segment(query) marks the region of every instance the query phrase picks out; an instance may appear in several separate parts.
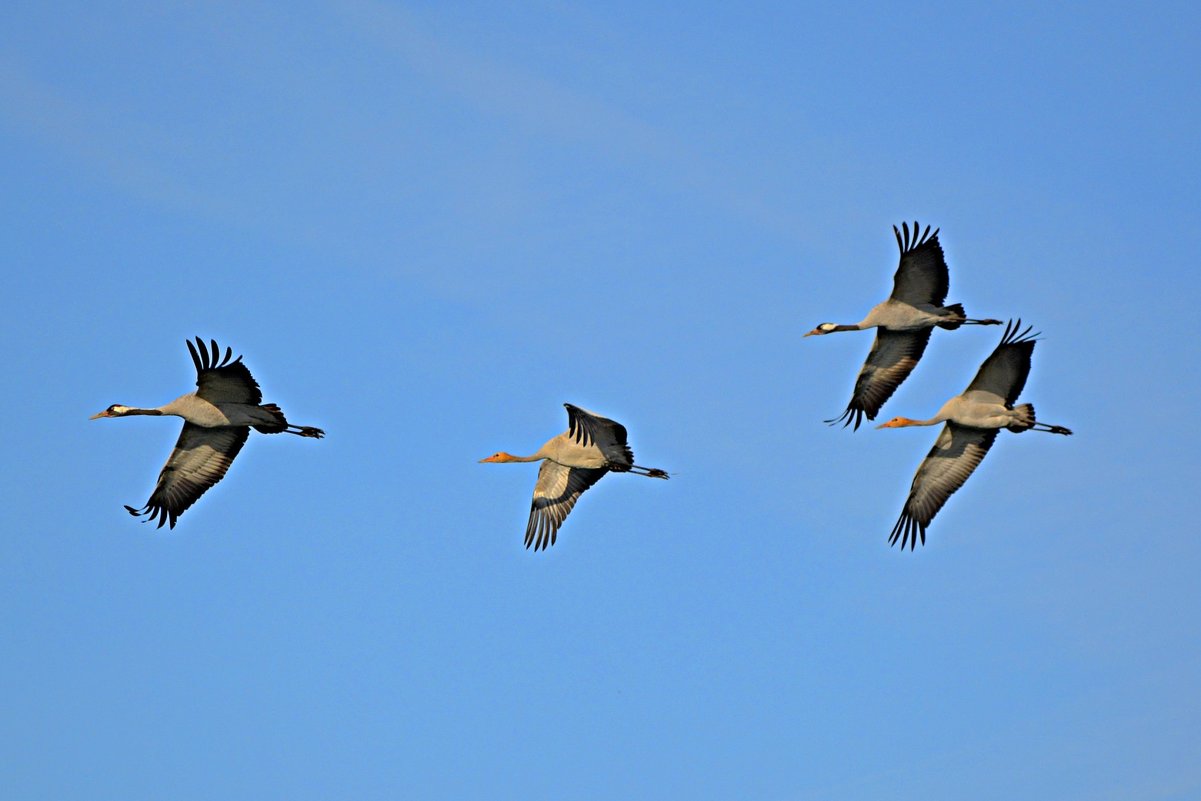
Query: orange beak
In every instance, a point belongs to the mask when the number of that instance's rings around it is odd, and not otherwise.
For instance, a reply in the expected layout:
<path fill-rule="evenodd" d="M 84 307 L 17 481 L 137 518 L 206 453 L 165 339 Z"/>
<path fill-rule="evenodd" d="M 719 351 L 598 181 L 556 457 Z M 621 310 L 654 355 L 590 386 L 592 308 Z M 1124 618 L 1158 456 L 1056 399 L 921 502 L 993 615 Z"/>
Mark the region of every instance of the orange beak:
<path fill-rule="evenodd" d="M 806 337 L 814 335 L 819 335 L 827 333 L 818 328 L 816 328 L 803 335 L 803 337 Z"/>
<path fill-rule="evenodd" d="M 504 459 L 499 455 L 493 455 L 479 460 L 479 463 L 491 463 L 500 462 Z"/>

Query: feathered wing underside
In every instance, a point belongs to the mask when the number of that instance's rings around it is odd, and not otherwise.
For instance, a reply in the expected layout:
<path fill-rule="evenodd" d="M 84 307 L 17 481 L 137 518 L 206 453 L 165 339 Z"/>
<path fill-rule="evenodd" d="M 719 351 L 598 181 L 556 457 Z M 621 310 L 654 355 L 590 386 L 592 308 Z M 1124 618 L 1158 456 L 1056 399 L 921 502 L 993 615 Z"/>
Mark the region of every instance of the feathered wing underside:
<path fill-rule="evenodd" d="M 541 550 L 555 543 L 558 530 L 580 496 L 608 472 L 606 468 L 570 468 L 547 459 L 542 462 L 534 491 L 530 516 L 525 537 L 525 545 L 528 549 L 532 544 L 535 550 Z"/>
<path fill-rule="evenodd" d="M 595 445 L 601 452 L 612 468 L 619 471 L 628 469 L 634 465 L 634 456 L 627 442 L 627 430 L 622 424 L 573 405 L 565 403 L 569 418 L 568 436 L 584 447 Z"/>
<path fill-rule="evenodd" d="M 992 445 L 998 431 L 963 427 L 947 421 L 935 444 L 916 472 L 904 509 L 890 535 L 889 543 L 894 545 L 899 538 L 903 549 L 908 545 L 912 551 L 919 537 L 924 546 L 926 528 L 952 494 L 960 488 L 980 463 Z"/>
<path fill-rule="evenodd" d="M 894 229 L 900 253 L 900 262 L 894 277 L 894 287 L 891 298 L 916 306 L 923 304 L 942 306 L 945 301 L 949 287 L 949 275 L 942 248 L 938 240 L 938 229 L 931 234 L 929 226 L 919 234 L 920 229 L 916 220 L 911 234 L 907 224 L 902 222 L 902 230 Z"/>
<path fill-rule="evenodd" d="M 191 341 L 186 342 L 197 371 L 197 396 L 214 404 L 227 403 L 258 405 L 263 401 L 259 386 L 239 356 L 232 360 L 232 350 L 227 347 L 223 356 L 215 340 L 211 340 L 208 346 L 197 336 L 195 347 Z"/>
<path fill-rule="evenodd" d="M 178 517 L 210 488 L 220 481 L 249 436 L 249 427 L 206 428 L 185 423 L 177 444 L 160 473 L 156 487 L 145 506 L 139 510 L 128 506 L 124 507 L 134 516 L 147 515 L 149 521 L 158 520 L 158 529 L 166 523 L 173 529 Z"/>
<path fill-rule="evenodd" d="M 842 415 L 826 422 L 832 424 L 842 421 L 844 425 L 852 425 L 856 431 L 865 416 L 869 420 L 874 420 L 880 409 L 912 371 L 922 356 L 930 338 L 932 328 L 910 331 L 895 331 L 879 328 L 872 349 L 858 375 L 851 401 Z"/>
<path fill-rule="evenodd" d="M 1032 354 L 1036 341 L 1037 334 L 1031 334 L 1031 326 L 1021 331 L 1021 320 L 1009 322 L 1001 341 L 993 352 L 983 363 L 964 395 L 971 400 L 1002 403 L 1011 409 L 1024 387 L 1030 371 Z"/>

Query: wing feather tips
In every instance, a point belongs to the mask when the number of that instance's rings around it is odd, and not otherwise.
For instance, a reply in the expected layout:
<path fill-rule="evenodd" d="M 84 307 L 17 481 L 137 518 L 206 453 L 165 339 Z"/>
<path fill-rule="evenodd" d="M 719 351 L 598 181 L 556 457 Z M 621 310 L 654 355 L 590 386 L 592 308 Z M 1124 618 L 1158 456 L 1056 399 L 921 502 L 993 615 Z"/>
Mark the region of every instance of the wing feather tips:
<path fill-rule="evenodd" d="M 912 515 L 907 507 L 902 513 L 890 534 L 889 539 L 890 546 L 894 546 L 900 538 L 902 551 L 908 546 L 911 551 L 915 549 L 919 536 L 923 547 L 925 543 L 925 537 L 926 525 L 922 523 Z"/>
<path fill-rule="evenodd" d="M 903 221 L 899 229 L 895 224 L 892 226 L 900 254 L 902 257 L 911 253 L 927 243 L 936 242 L 940 232 L 940 228 L 933 228 L 928 223 L 923 231 L 919 222 L 915 220 L 911 231 L 907 222 Z"/>
<path fill-rule="evenodd" d="M 1022 344 L 1029 342 L 1035 342 L 1042 332 L 1031 333 L 1033 326 L 1028 324 L 1022 331 L 1022 320 L 1020 318 L 1009 320 L 999 346 Z"/>
<path fill-rule="evenodd" d="M 927 224 L 924 231 L 921 227 L 919 221 L 915 220 L 911 231 L 907 221 L 902 221 L 900 230 L 895 224 L 892 226 L 900 254 L 904 256 L 932 240 L 936 240 L 940 232 L 940 228 L 931 229 L 931 225 Z"/>
<path fill-rule="evenodd" d="M 536 501 L 531 508 L 531 514 L 527 527 L 524 544 L 526 549 L 530 549 L 532 544 L 534 552 L 547 549 L 556 542 L 557 529 L 562 521 L 553 519 L 549 511 L 550 507 L 538 508 Z"/>
<path fill-rule="evenodd" d="M 853 432 L 859 428 L 866 413 L 863 409 L 856 408 L 853 406 L 848 406 L 841 415 L 835 418 L 822 421 L 828 425 L 834 426 L 841 422 L 843 428 L 853 425 Z M 869 416 L 868 419 L 874 419 L 874 416 Z"/>
<path fill-rule="evenodd" d="M 199 355 L 195 347 L 190 340 L 184 340 L 187 346 L 198 375 L 204 370 L 202 363 Z"/>
<path fill-rule="evenodd" d="M 168 528 L 173 529 L 178 518 L 178 512 L 169 511 L 165 507 L 147 503 L 143 508 L 136 509 L 128 505 L 124 505 L 125 510 L 135 517 L 145 517 L 142 523 L 158 521 L 156 528 L 161 529 L 164 524 L 169 524 Z"/>
<path fill-rule="evenodd" d="M 212 338 L 207 345 L 200 336 L 196 336 L 193 340 L 184 340 L 198 373 L 215 370 L 241 362 L 242 356 L 234 357 L 231 346 L 227 346 L 223 355 L 217 342 Z"/>

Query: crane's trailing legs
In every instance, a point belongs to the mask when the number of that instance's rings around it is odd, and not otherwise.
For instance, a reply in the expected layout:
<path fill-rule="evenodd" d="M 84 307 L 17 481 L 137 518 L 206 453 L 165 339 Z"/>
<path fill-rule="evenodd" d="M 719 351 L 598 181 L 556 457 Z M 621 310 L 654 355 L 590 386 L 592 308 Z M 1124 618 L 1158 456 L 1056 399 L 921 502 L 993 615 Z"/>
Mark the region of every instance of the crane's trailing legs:
<path fill-rule="evenodd" d="M 502 451 L 480 460 L 481 463 L 541 463 L 535 485 L 525 537 L 525 546 L 536 551 L 544 549 L 555 543 L 558 530 L 582 494 L 609 472 L 633 474 L 651 478 L 669 479 L 667 471 L 635 464 L 633 451 L 628 444 L 628 432 L 624 425 L 566 402 L 569 430 L 549 440 L 532 455 L 518 456 Z"/>
<path fill-rule="evenodd" d="M 638 475 L 655 478 L 668 479 L 669 475 L 666 471 L 656 468 L 647 468 L 636 465 L 633 465 L 628 472 Z"/>
<path fill-rule="evenodd" d="M 289 424 L 289 428 L 284 432 L 298 435 L 303 437 L 318 438 L 323 438 L 325 434 L 323 430 L 315 427 L 303 426 L 297 426 Z"/>
<path fill-rule="evenodd" d="M 1037 422 L 1028 430 L 1039 431 L 1055 434 L 1068 435 L 1074 434 L 1070 429 L 1062 426 Z"/>
<path fill-rule="evenodd" d="M 937 326 L 946 330 L 956 330 L 962 325 L 1000 325 L 1002 321 L 989 318 L 983 319 L 967 318 L 965 309 L 962 304 L 958 303 L 946 305 L 945 310 L 953 313 L 956 316 L 944 321 L 936 323 Z"/>

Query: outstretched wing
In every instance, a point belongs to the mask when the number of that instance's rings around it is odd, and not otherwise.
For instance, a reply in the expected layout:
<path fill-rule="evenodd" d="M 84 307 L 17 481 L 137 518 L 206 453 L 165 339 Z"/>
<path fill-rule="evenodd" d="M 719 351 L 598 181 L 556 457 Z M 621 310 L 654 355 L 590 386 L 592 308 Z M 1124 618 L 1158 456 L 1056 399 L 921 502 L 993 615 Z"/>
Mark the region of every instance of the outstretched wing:
<path fill-rule="evenodd" d="M 166 523 L 173 529 L 178 517 L 210 488 L 220 481 L 249 436 L 249 427 L 206 428 L 186 423 L 172 453 L 160 473 L 156 487 L 145 506 L 141 510 L 128 506 L 124 506 L 133 516 L 148 515 L 148 521 L 158 520 L 158 529 Z"/>
<path fill-rule="evenodd" d="M 910 374 L 924 353 L 932 332 L 931 328 L 909 331 L 895 331 L 879 328 L 871 351 L 858 375 L 852 398 L 847 408 L 841 416 L 824 422 L 835 424 L 842 421 L 844 426 L 852 425 L 856 431 L 865 416 L 870 420 L 874 420 L 881 407 Z"/>
<path fill-rule="evenodd" d="M 570 468 L 547 459 L 542 462 L 534 491 L 531 512 L 525 536 L 525 545 L 528 549 L 533 544 L 536 551 L 555 544 L 557 531 L 582 494 L 608 472 L 606 468 Z"/>
<path fill-rule="evenodd" d="M 893 226 L 900 252 L 899 266 L 895 274 L 892 298 L 912 305 L 929 304 L 942 307 L 948 293 L 949 283 L 948 270 L 939 240 L 937 229 L 931 234 L 929 225 L 919 236 L 919 224 L 915 221 L 911 237 L 908 225 L 902 222 L 902 231 Z"/>
<path fill-rule="evenodd" d="M 613 468 L 618 471 L 627 470 L 634 464 L 634 456 L 627 442 L 627 430 L 623 425 L 614 421 L 565 402 L 569 418 L 568 436 L 584 447 L 595 445 Z"/>
<path fill-rule="evenodd" d="M 258 405 L 263 401 L 259 386 L 239 357 L 231 361 L 233 351 L 227 347 L 223 359 L 216 341 L 211 339 L 208 347 L 196 336 L 196 346 L 190 340 L 186 343 L 195 365 L 197 373 L 197 396 L 214 404 L 231 403 Z"/>
<path fill-rule="evenodd" d="M 998 403 L 1011 408 L 1023 389 L 1030 371 L 1032 354 L 1038 334 L 1031 334 L 1031 325 L 1022 332 L 1020 319 L 1008 323 L 1001 341 L 991 355 L 984 361 L 975 377 L 963 395 L 971 400 Z"/>
<path fill-rule="evenodd" d="M 901 539 L 903 549 L 908 545 L 912 551 L 919 536 L 924 546 L 926 528 L 952 494 L 964 484 L 993 444 L 998 431 L 964 427 L 948 421 L 944 426 L 934 446 L 916 472 L 905 507 L 890 535 L 890 545 Z"/>

